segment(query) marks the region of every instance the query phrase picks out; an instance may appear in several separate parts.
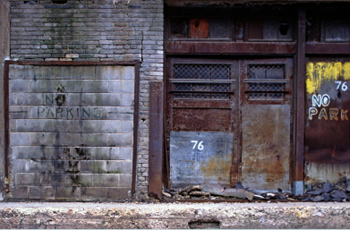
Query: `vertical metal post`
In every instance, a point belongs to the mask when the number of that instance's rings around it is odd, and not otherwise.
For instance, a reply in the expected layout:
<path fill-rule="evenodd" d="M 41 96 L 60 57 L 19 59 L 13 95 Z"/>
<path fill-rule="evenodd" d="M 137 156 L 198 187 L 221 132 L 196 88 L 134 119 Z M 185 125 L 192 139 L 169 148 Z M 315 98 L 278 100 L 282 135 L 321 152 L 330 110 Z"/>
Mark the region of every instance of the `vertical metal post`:
<path fill-rule="evenodd" d="M 297 60 L 296 65 L 297 63 L 296 71 L 297 69 L 296 78 L 296 104 L 295 102 L 296 110 L 296 123 L 295 158 L 295 163 L 293 185 L 293 193 L 296 195 L 302 195 L 304 190 L 303 176 L 304 166 L 304 140 L 305 100 L 305 79 L 306 71 L 305 54 L 306 24 L 306 14 L 304 9 L 299 9 L 298 14 L 298 20 L 297 57 L 296 55 Z"/>
<path fill-rule="evenodd" d="M 1 147 L 0 154 L 3 157 L 0 161 L 0 168 L 2 168 L 2 171 L 0 171 L 0 176 L 5 180 L 1 182 L 4 183 L 5 191 L 9 192 L 9 158 L 8 154 L 9 138 L 8 134 L 9 126 L 9 122 L 8 105 L 9 101 L 8 96 L 8 79 L 9 67 L 4 60 L 10 56 L 10 2 L 7 0 L 3 0 L 5 1 L 0 1 L 0 58 L 0 79 L 3 84 L 4 85 L 0 85 L 0 91 L 4 93 L 0 95 L 0 107 L 3 108 L 0 114 L 0 131 L 1 129 L 0 144 Z"/>
<path fill-rule="evenodd" d="M 135 72 L 134 99 L 134 132 L 133 136 L 134 140 L 133 149 L 133 156 L 132 177 L 132 184 L 131 193 L 134 194 L 136 190 L 137 164 L 138 144 L 139 123 L 139 111 L 140 85 L 140 64 L 137 60 L 134 63 L 135 68 Z"/>
<path fill-rule="evenodd" d="M 162 196 L 163 157 L 163 121 L 164 99 L 163 95 L 164 91 L 163 82 L 150 82 L 150 122 L 149 151 L 149 184 L 148 193 L 155 195 L 159 198 L 163 197 Z"/>

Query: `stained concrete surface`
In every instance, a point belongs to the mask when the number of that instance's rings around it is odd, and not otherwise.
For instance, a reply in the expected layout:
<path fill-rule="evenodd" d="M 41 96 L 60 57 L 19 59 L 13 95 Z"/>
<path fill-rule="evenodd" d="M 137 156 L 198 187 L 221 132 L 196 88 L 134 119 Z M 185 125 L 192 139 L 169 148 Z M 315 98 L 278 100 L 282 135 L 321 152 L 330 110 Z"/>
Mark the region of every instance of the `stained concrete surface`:
<path fill-rule="evenodd" d="M 327 228 L 338 229 L 343 228 L 350 229 L 350 203 L 344 203 L 259 203 L 134 203 L 0 203 L 0 228 L 14 228 L 18 229 L 25 228 L 49 228 L 92 229 L 96 228 L 101 229 L 107 228 L 112 229 L 134 229 L 138 228 L 149 229 L 166 228 L 179 229 L 186 229 L 190 227 L 212 227 L 237 229 L 252 228 L 290 228 Z"/>

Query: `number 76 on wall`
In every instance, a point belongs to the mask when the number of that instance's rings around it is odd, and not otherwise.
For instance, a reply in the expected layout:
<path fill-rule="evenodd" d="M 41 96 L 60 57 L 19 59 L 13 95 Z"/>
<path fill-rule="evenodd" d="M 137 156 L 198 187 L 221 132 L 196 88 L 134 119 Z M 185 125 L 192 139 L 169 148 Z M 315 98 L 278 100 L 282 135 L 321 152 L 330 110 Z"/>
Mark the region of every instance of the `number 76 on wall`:
<path fill-rule="evenodd" d="M 196 149 L 196 148 L 201 151 L 202 150 L 204 149 L 203 141 L 200 141 L 200 142 L 196 140 L 191 140 L 191 143 L 193 143 L 193 148 L 191 149 Z"/>
<path fill-rule="evenodd" d="M 347 87 L 346 82 L 339 81 L 335 81 L 335 84 L 337 84 L 337 86 L 336 90 L 339 90 L 340 89 L 345 92 L 346 91 L 348 90 L 348 85 Z"/>

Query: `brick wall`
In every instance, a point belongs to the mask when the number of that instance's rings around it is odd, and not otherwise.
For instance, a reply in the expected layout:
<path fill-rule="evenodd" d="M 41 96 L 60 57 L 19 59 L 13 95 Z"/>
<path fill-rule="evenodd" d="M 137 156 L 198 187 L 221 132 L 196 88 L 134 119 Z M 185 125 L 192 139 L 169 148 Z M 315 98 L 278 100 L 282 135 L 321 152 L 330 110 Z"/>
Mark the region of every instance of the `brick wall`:
<path fill-rule="evenodd" d="M 123 61 L 137 60 L 141 62 L 140 69 L 140 111 L 137 168 L 137 175 L 136 190 L 138 195 L 146 192 L 148 183 L 148 150 L 149 130 L 148 125 L 149 97 L 149 82 L 163 79 L 163 0 L 82 0 L 78 1 L 69 0 L 64 4 L 52 4 L 50 0 L 33 0 L 29 1 L 19 0 L 11 0 L 11 59 L 50 61 Z"/>

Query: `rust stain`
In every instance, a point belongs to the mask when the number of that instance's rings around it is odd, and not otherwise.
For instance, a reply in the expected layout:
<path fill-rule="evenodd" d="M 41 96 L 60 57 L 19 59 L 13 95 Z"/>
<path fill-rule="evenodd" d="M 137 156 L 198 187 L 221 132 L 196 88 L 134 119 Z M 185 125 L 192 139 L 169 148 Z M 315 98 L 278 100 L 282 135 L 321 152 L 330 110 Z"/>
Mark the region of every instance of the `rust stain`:
<path fill-rule="evenodd" d="M 332 152 L 332 157 L 334 157 L 336 148 L 336 144 Z"/>
<path fill-rule="evenodd" d="M 216 177 L 217 177 L 218 181 L 222 180 L 220 179 L 228 177 L 226 176 L 229 175 L 231 167 L 231 159 L 228 157 L 221 158 L 215 157 L 211 157 L 206 164 L 202 164 L 200 167 L 201 170 L 204 176 L 209 178 Z"/>
<path fill-rule="evenodd" d="M 197 109 L 174 109 L 173 120 L 173 124 L 174 130 L 179 131 L 229 131 L 230 127 L 228 124 L 230 124 L 230 115 L 231 111 L 227 109 L 228 110 L 214 109 L 209 110 Z"/>
<path fill-rule="evenodd" d="M 289 180 L 290 131 L 290 118 L 288 106 L 282 106 L 278 105 L 274 106 L 270 105 L 252 105 L 244 107 L 242 115 L 243 120 L 242 147 L 242 173 L 243 183 L 250 187 L 255 187 L 261 189 L 265 189 L 288 188 Z"/>
<path fill-rule="evenodd" d="M 270 142 L 266 142 L 260 146 L 262 147 L 255 153 L 257 154 L 246 159 L 243 166 L 248 167 L 246 173 L 253 174 L 264 174 L 267 182 L 271 182 L 273 183 L 277 181 L 281 181 L 283 178 L 286 170 L 284 168 L 281 162 L 281 157 L 279 154 L 278 147 L 274 144 Z"/>

